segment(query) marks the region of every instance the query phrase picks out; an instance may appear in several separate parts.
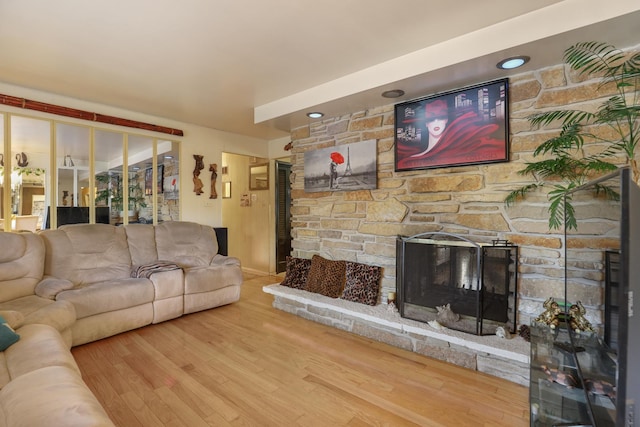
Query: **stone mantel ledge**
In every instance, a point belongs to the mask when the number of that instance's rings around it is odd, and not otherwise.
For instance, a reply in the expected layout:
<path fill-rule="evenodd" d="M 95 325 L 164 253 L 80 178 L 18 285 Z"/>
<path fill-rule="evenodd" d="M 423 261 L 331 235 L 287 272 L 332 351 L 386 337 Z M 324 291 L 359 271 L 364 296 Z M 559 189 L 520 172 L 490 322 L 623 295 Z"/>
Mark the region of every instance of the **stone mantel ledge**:
<path fill-rule="evenodd" d="M 329 310 L 363 320 L 372 324 L 379 325 L 398 332 L 433 338 L 439 340 L 468 349 L 476 353 L 484 353 L 529 366 L 530 344 L 517 335 L 509 339 L 500 338 L 494 335 L 479 336 L 446 328 L 438 331 L 425 323 L 403 318 L 396 310 L 389 310 L 388 304 L 380 304 L 372 306 L 331 298 L 322 295 L 275 284 L 263 286 L 263 291 L 274 296 L 293 301 L 309 306 Z"/>

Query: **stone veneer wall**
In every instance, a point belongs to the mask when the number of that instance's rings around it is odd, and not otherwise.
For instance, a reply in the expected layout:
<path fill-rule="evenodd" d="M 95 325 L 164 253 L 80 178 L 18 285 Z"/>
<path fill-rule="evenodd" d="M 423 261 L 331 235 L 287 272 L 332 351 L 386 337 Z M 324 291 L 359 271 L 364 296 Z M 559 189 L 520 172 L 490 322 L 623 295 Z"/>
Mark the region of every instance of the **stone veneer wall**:
<path fill-rule="evenodd" d="M 444 231 L 463 235 L 478 242 L 489 242 L 495 238 L 506 239 L 520 246 L 518 324 L 527 324 L 542 311 L 542 303 L 548 296 L 563 296 L 562 235 L 548 230 L 546 195 L 538 195 L 507 209 L 503 203 L 508 192 L 530 181 L 517 174 L 532 157 L 533 150 L 558 130 L 532 130 L 526 117 L 540 110 L 573 107 L 592 110 L 613 92 L 611 87 L 599 88 L 599 80 L 586 80 L 574 74 L 563 64 L 510 77 L 510 162 L 504 163 L 404 172 L 394 172 L 394 104 L 311 123 L 292 132 L 292 214 L 293 256 L 307 258 L 319 254 L 331 259 L 350 260 L 384 267 L 381 289 L 381 301 L 386 302 L 387 291 L 395 290 L 395 241 L 397 235 L 410 235 L 431 231 Z M 304 193 L 304 153 L 309 150 L 351 143 L 371 139 L 377 140 L 378 164 L 378 189 L 359 191 Z M 585 288 L 575 296 L 584 302 L 597 304 L 593 289 Z M 601 319 L 592 319 L 597 325 Z"/>

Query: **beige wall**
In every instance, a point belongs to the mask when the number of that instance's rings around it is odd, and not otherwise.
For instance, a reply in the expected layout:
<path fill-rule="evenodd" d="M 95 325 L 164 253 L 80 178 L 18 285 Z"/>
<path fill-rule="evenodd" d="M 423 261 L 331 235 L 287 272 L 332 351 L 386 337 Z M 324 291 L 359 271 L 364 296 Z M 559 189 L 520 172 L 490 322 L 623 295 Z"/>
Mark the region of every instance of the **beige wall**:
<path fill-rule="evenodd" d="M 517 173 L 532 156 L 533 150 L 551 135 L 550 130 L 532 130 L 526 117 L 543 109 L 562 107 L 569 104 L 577 108 L 594 109 L 610 91 L 597 89 L 598 83 L 578 78 L 562 65 L 520 74 L 510 79 L 510 107 L 511 161 L 506 163 L 404 172 L 394 172 L 394 109 L 392 105 L 328 119 L 295 129 L 292 134 L 293 192 L 293 244 L 295 256 L 309 258 L 316 253 L 330 258 L 350 260 L 383 266 L 382 295 L 395 288 L 395 244 L 397 235 L 407 236 L 430 231 L 444 231 L 463 235 L 472 240 L 489 243 L 493 238 L 506 239 L 520 246 L 519 321 L 524 324 L 542 311 L 541 302 L 551 295 L 562 295 L 563 277 L 562 252 L 562 237 L 556 232 L 550 232 L 547 225 L 547 201 L 544 195 L 534 196 L 508 210 L 503 202 L 508 192 L 530 181 Z M 369 191 L 304 193 L 304 153 L 308 150 L 372 139 L 377 139 L 378 163 L 378 189 Z M 586 295 L 577 295 L 577 299 L 590 300 Z"/>
<path fill-rule="evenodd" d="M 243 269 L 257 273 L 269 273 L 272 254 L 271 236 L 273 227 L 273 177 L 271 176 L 268 190 L 249 190 L 249 166 L 268 162 L 269 159 L 228 153 L 222 153 L 222 164 L 228 166 L 228 175 L 222 175 L 222 180 L 231 182 L 231 199 L 222 199 L 222 225 L 228 228 L 229 240 L 229 255 L 237 257 L 241 260 Z M 242 206 L 241 201 L 243 195 L 247 196 L 249 200 L 249 206 Z M 273 166 L 270 164 L 270 173 L 273 174 Z"/>

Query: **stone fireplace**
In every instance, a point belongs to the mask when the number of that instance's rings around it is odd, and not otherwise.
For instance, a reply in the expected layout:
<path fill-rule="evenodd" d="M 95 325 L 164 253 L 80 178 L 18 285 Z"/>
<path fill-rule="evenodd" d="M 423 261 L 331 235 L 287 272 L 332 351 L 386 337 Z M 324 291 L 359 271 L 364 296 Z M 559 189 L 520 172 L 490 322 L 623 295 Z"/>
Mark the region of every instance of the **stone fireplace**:
<path fill-rule="evenodd" d="M 508 380 L 525 386 L 529 385 L 529 343 L 520 338 L 504 339 L 494 335 L 480 336 L 450 329 L 437 330 L 425 323 L 401 317 L 392 305 L 382 304 L 370 306 L 325 296 L 276 284 L 263 287 L 263 291 L 274 296 L 273 306 L 278 309 L 327 325 L 397 347 L 470 369 Z"/>
<path fill-rule="evenodd" d="M 455 234 L 435 232 L 421 234 L 409 237 L 397 237 L 397 274 L 398 308 L 402 317 L 425 322 L 436 320 L 448 328 L 479 335 L 495 334 L 499 326 L 512 333 L 515 332 L 515 319 L 517 295 L 517 270 L 518 248 L 503 240 L 496 240 L 490 245 L 482 245 Z M 450 317 L 457 319 L 445 321 L 437 313 L 445 307 L 451 310 Z"/>
<path fill-rule="evenodd" d="M 409 171 L 394 171 L 394 104 L 390 104 L 307 123 L 291 130 L 291 184 L 292 256 L 310 259 L 315 253 L 332 260 L 348 260 L 383 267 L 378 308 L 383 316 L 388 314 L 387 295 L 397 291 L 397 271 L 396 252 L 397 236 L 410 236 L 430 232 L 450 232 L 477 242 L 490 242 L 495 239 L 506 239 L 518 246 L 518 290 L 517 297 L 515 326 L 527 325 L 543 311 L 543 303 L 553 291 L 564 286 L 563 235 L 548 228 L 548 200 L 544 197 L 532 197 L 526 202 L 506 207 L 504 200 L 508 192 L 531 182 L 531 178 L 518 173 L 531 158 L 535 149 L 555 129 L 547 128 L 543 130 L 532 128 L 527 117 L 538 112 L 578 102 L 586 109 L 598 107 L 608 95 L 595 91 L 597 85 L 567 71 L 564 63 L 511 75 L 509 83 L 510 113 L 509 162 L 481 165 Z M 398 316 L 390 324 L 367 319 L 366 323 L 354 315 L 345 321 L 347 315 L 328 304 L 319 307 L 309 302 L 295 300 L 285 308 L 309 318 L 449 362 L 482 370 L 491 370 L 500 364 L 496 359 L 504 356 L 505 373 L 513 366 L 515 360 L 523 364 L 519 381 L 527 376 L 528 352 L 485 359 L 483 353 L 495 355 L 501 346 L 527 343 L 519 337 L 507 340 L 490 335 L 480 336 L 447 329 L 442 331 L 433 329 L 426 323 Z M 307 151 L 363 141 L 377 139 L 377 170 L 378 184 L 375 190 L 308 192 L 304 190 L 304 156 Z M 591 288 L 586 286 L 582 301 L 590 297 Z M 469 342 L 478 345 L 471 351 Z"/>

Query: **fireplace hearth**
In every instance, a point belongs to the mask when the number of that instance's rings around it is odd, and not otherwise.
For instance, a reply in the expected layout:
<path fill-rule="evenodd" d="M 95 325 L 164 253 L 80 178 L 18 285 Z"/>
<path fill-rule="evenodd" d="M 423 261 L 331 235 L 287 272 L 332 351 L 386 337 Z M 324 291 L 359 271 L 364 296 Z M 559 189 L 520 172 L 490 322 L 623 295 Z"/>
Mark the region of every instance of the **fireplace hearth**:
<path fill-rule="evenodd" d="M 517 294 L 517 270 L 518 248 L 504 240 L 495 240 L 491 245 L 475 243 L 461 236 L 448 233 L 427 233 L 408 237 L 398 237 L 396 246 L 397 274 L 397 304 L 401 316 L 409 319 L 426 322 L 438 319 L 437 308 L 449 305 L 452 311 L 459 316 L 459 320 L 446 322 L 445 327 L 479 335 L 495 334 L 499 326 L 514 334 L 516 323 L 515 315 Z"/>

